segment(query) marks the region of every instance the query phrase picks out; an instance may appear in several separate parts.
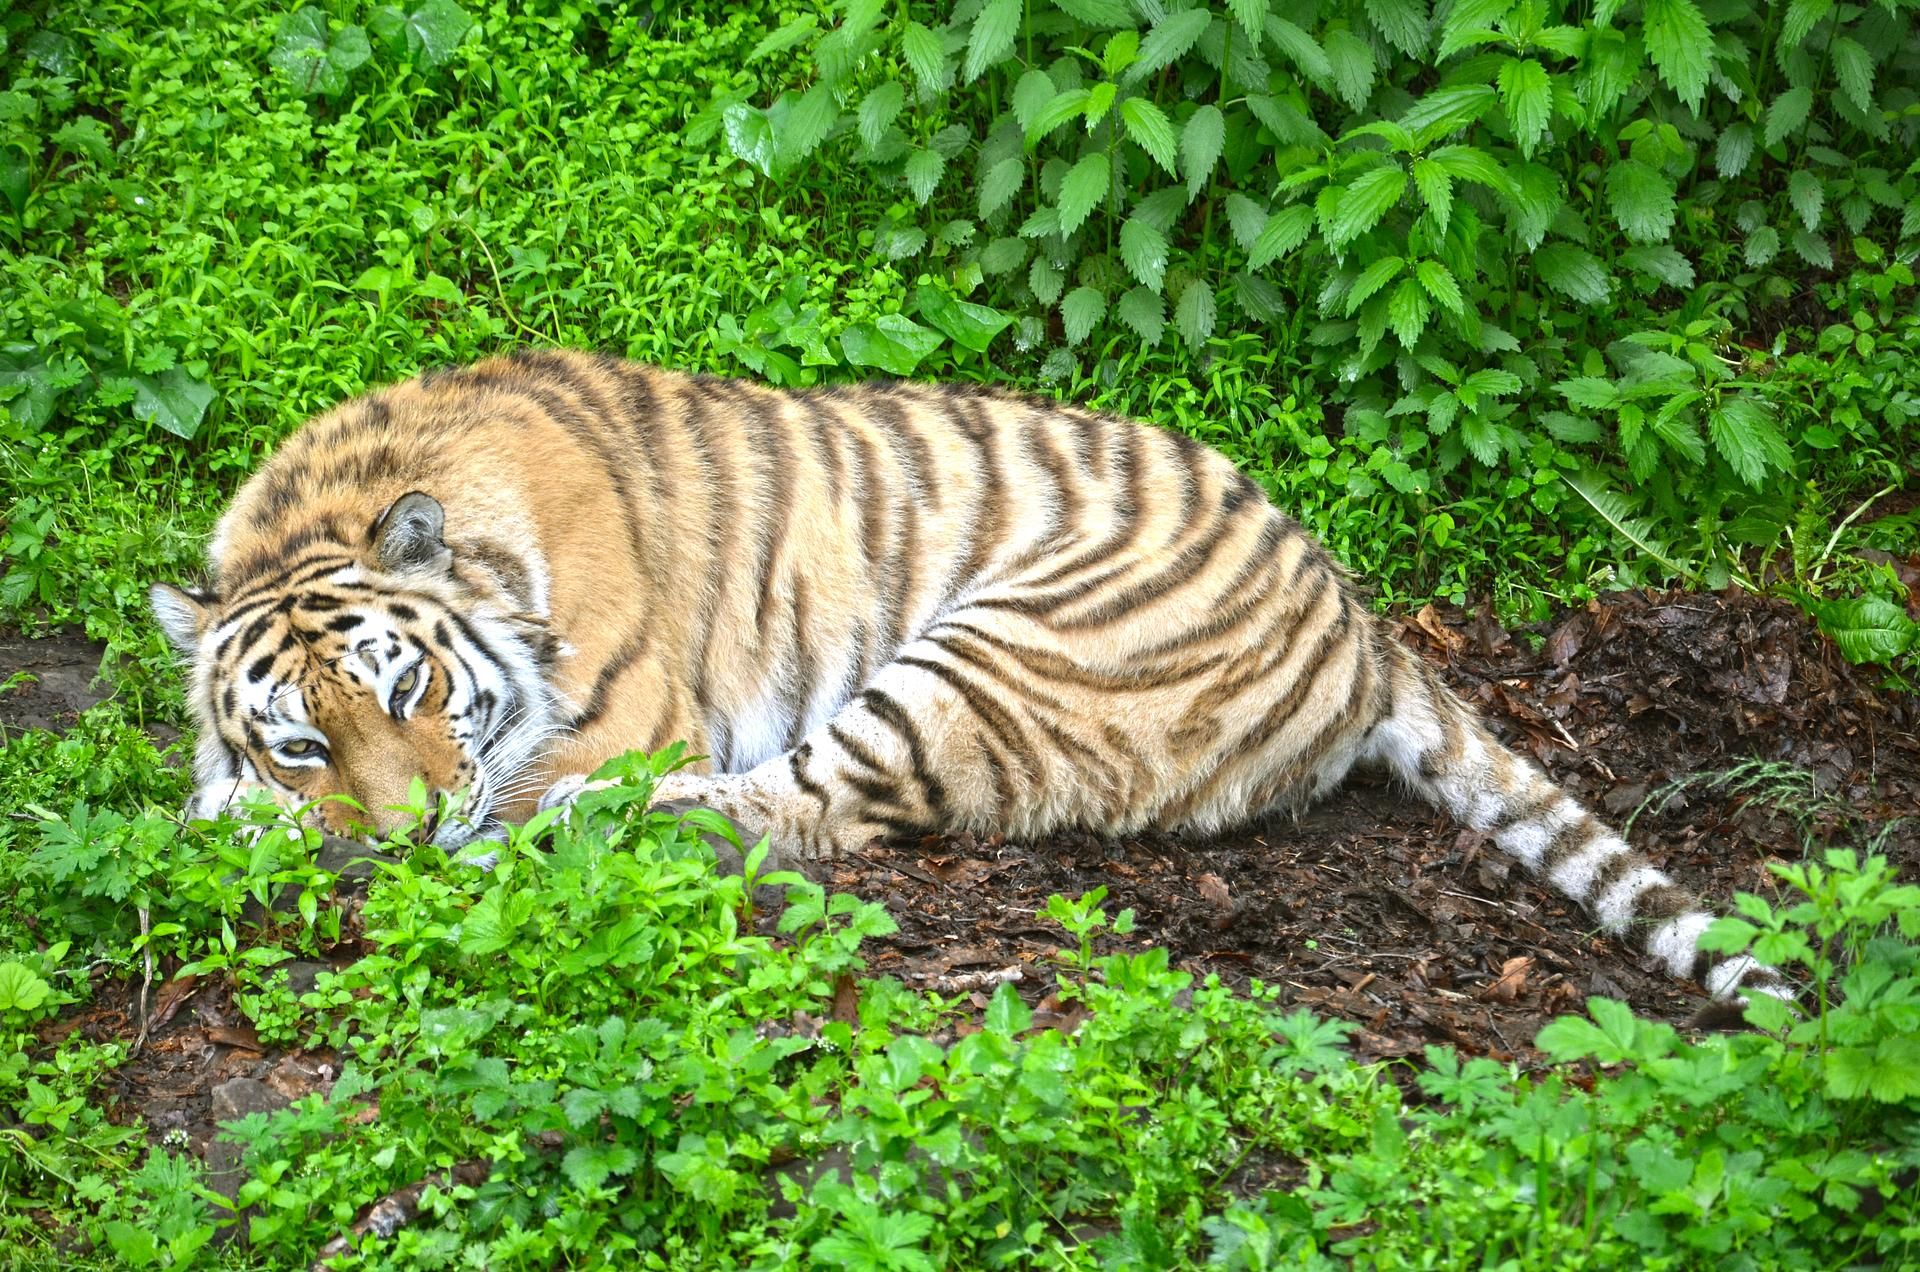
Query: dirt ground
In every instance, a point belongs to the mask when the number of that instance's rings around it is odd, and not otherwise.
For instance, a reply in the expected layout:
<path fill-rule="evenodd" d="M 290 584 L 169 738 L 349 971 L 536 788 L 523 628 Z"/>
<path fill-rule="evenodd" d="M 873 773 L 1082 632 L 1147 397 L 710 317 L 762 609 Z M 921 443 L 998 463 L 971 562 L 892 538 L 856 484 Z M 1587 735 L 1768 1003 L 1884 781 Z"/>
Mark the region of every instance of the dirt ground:
<path fill-rule="evenodd" d="M 998 979 L 1013 978 L 1030 1002 L 1045 998 L 1062 933 L 1034 915 L 1053 892 L 1075 895 L 1106 884 L 1108 911 L 1135 910 L 1135 932 L 1101 940 L 1104 950 L 1165 945 L 1177 966 L 1242 986 L 1254 979 L 1282 987 L 1282 1000 L 1355 1022 L 1355 1052 L 1364 1059 L 1416 1055 L 1428 1042 L 1537 1065 L 1529 1043 L 1543 1023 L 1597 993 L 1625 999 L 1643 1013 L 1684 1024 L 1706 1003 L 1699 990 L 1642 970 L 1628 948 L 1595 933 L 1588 917 L 1512 868 L 1486 841 L 1385 786 L 1361 780 L 1307 815 L 1202 844 L 1149 836 L 1112 844 L 1080 836 L 1021 846 L 957 835 L 873 845 L 834 867 L 833 884 L 887 904 L 901 931 L 869 948 L 870 971 L 949 992 L 974 990 L 980 1007 Z M 1671 783 L 1761 758 L 1812 773 L 1812 785 L 1783 811 L 1749 795 L 1698 784 L 1645 807 L 1629 838 L 1683 882 L 1720 901 L 1733 889 L 1774 893 L 1765 862 L 1802 856 L 1805 842 L 1855 845 L 1890 826 L 1883 846 L 1910 876 L 1920 874 L 1920 698 L 1881 692 L 1874 670 L 1850 667 L 1793 607 L 1740 594 L 1614 594 L 1530 631 L 1509 632 L 1487 617 L 1430 609 L 1400 621 L 1400 634 L 1484 710 L 1504 740 L 1537 758 L 1557 780 L 1619 826 Z M 205 1150 L 217 1119 L 282 1103 L 332 1079 L 331 1056 L 264 1049 L 219 984 L 157 986 L 156 1023 L 143 1053 L 108 1079 L 109 1098 L 161 1134 Z M 63 725 L 87 700 L 99 650 L 70 638 L 31 642 L 0 632 L 0 681 L 22 666 L 42 678 L 28 691 L 0 695 L 0 727 Z M 86 1010 L 55 1028 L 130 1039 L 138 1027 L 134 985 L 105 986 Z"/>

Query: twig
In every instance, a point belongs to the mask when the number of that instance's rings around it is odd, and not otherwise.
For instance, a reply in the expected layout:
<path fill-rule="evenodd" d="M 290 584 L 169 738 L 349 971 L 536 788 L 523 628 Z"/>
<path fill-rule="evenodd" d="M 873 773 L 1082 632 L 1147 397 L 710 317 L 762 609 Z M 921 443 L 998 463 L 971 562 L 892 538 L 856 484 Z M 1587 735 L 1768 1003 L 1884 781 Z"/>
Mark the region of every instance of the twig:
<path fill-rule="evenodd" d="M 480 1159 L 473 1159 L 456 1164 L 449 1170 L 433 1173 L 376 1201 L 345 1233 L 329 1242 L 318 1251 L 310 1266 L 310 1272 L 331 1272 L 331 1261 L 351 1252 L 358 1239 L 370 1233 L 381 1239 L 389 1237 L 412 1222 L 417 1215 L 421 1198 L 429 1188 L 445 1189 L 452 1183 L 474 1188 L 485 1182 L 491 1174 L 491 1163 Z"/>
<path fill-rule="evenodd" d="M 1018 983 L 1025 979 L 1026 968 L 1018 963 L 1003 968 L 978 972 L 945 974 L 916 980 L 924 987 L 940 993 L 955 993 L 994 988 L 1006 983 Z"/>
<path fill-rule="evenodd" d="M 143 905 L 138 907 L 142 942 L 143 964 L 143 980 L 138 999 L 139 1032 L 130 1050 L 130 1055 L 139 1055 L 147 1039 L 150 1021 L 149 998 L 154 971 L 154 964 L 150 941 L 150 908 Z"/>

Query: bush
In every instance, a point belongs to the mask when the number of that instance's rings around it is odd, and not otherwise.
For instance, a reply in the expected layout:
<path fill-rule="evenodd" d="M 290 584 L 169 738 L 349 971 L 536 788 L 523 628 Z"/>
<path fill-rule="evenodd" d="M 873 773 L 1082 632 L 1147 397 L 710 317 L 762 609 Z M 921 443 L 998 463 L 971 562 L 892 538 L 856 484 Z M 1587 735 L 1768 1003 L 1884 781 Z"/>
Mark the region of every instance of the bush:
<path fill-rule="evenodd" d="M 1065 375 L 1082 349 L 1179 341 L 1197 352 L 1238 331 L 1303 341 L 1363 460 L 1343 474 L 1364 495 L 1381 482 L 1425 511 L 1428 491 L 1495 491 L 1552 519 L 1575 494 L 1658 569 L 1716 582 L 1739 572 L 1738 549 L 1780 541 L 1797 506 L 1825 506 L 1800 481 L 1840 449 L 1877 485 L 1905 481 L 1916 405 L 1910 394 L 1871 415 L 1809 411 L 1813 383 L 1782 367 L 1772 336 L 1809 279 L 1848 270 L 1840 348 L 1870 359 L 1886 334 L 1913 346 L 1911 253 L 1920 231 L 1920 44 L 1911 10 L 1888 5 L 1502 0 L 1167 4 L 1104 0 L 969 0 L 950 9 L 846 0 L 831 31 L 806 14 L 760 41 L 754 60 L 809 46 L 810 76 L 763 107 L 724 97 L 706 117 L 738 158 L 784 184 L 824 145 L 851 153 L 901 200 L 873 232 L 879 247 L 993 303 L 965 309 L 971 324 L 1013 321 L 1021 342 L 1054 347 L 1048 366 Z M 922 299 L 921 317 L 959 342 L 953 300 Z M 1655 534 L 1696 534 L 1705 551 L 1675 551 Z"/>

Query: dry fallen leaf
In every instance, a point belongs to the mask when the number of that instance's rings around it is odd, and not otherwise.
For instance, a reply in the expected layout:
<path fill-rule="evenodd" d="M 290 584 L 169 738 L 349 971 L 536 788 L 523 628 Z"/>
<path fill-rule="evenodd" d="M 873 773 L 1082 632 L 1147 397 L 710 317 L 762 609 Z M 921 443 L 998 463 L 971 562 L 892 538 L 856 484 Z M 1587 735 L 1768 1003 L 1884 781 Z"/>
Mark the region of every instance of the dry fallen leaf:
<path fill-rule="evenodd" d="M 169 1022 L 196 989 L 198 977 L 194 973 L 173 978 L 164 984 L 158 993 L 152 1015 L 147 1026 L 148 1033 L 157 1032 Z"/>
<path fill-rule="evenodd" d="M 1516 1001 L 1525 988 L 1528 974 L 1535 961 L 1531 956 L 1518 956 L 1506 960 L 1502 965 L 1500 977 L 1478 995 L 1479 999 L 1512 1003 Z"/>

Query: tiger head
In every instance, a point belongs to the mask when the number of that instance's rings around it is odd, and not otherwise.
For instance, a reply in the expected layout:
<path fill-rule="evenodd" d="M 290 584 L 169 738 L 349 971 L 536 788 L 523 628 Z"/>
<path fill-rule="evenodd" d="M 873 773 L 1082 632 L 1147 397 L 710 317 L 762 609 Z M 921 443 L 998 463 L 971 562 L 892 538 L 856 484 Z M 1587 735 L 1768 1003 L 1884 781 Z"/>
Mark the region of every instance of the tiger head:
<path fill-rule="evenodd" d="M 439 501 L 416 490 L 395 500 L 356 543 L 315 542 L 276 561 L 273 569 L 204 594 L 158 584 L 149 593 L 158 622 L 187 665 L 198 734 L 191 816 L 211 817 L 240 797 L 259 790 L 335 835 L 382 836 L 414 825 L 408 798 L 415 778 L 424 782 L 429 808 L 417 834 L 449 850 L 494 832 L 503 814 L 525 813 L 541 749 L 555 734 L 556 705 L 542 673 L 544 632 L 537 620 L 504 606 L 481 572 L 461 572 L 443 538 L 445 514 Z"/>

